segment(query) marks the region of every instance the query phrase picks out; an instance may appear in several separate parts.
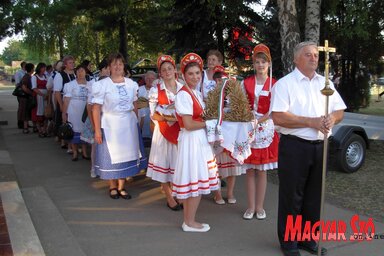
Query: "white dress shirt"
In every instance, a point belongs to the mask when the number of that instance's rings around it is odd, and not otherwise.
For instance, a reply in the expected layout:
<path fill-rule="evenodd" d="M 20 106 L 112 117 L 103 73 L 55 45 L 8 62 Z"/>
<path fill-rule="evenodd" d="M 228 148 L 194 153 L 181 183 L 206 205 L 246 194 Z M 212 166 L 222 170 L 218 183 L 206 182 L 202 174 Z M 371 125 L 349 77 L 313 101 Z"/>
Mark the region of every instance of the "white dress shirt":
<path fill-rule="evenodd" d="M 325 115 L 325 111 L 326 97 L 321 92 L 325 84 L 325 78 L 322 76 L 316 73 L 311 80 L 305 76 L 296 68 L 292 72 L 279 80 L 272 89 L 272 99 L 270 112 L 289 112 L 297 116 L 310 117 L 320 117 Z M 279 132 L 286 135 L 289 134 L 308 140 L 320 140 L 324 139 L 324 134 L 315 129 L 306 127 L 302 128 L 296 128 L 276 127 Z M 330 87 L 335 90 L 332 96 L 329 96 L 329 113 L 340 110 L 346 109 L 346 106 L 330 80 Z"/>

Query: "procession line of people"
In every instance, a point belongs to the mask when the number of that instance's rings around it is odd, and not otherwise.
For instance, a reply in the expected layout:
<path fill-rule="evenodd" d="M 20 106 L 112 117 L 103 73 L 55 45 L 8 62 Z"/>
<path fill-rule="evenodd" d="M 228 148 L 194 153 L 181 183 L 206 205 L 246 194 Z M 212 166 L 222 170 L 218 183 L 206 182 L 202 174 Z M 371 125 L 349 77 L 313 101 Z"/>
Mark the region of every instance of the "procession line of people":
<path fill-rule="evenodd" d="M 178 69 L 174 59 L 168 55 L 162 55 L 157 59 L 158 78 L 152 71 L 145 74 L 145 84 L 141 87 L 127 76 L 125 61 L 121 54 L 112 54 L 99 65 L 99 77 L 91 78 L 87 65 L 80 65 L 74 68 L 74 57 L 66 56 L 62 61 L 64 69 L 55 71 L 48 79 L 44 76 L 45 64 L 39 63 L 32 78 L 33 64 L 25 64 L 26 73 L 20 83 L 28 97 L 19 99 L 18 119 L 23 121 L 23 132 L 28 133 L 28 121 L 33 121 L 42 137 L 48 134 L 48 120 L 44 120 L 44 104 L 52 103 L 55 108 L 54 122 L 57 131 L 63 122 L 71 122 L 74 135 L 70 141 L 61 141 L 61 146 L 72 148 L 72 161 L 78 161 L 79 143 L 83 159 L 91 159 L 91 176 L 109 181 L 109 196 L 113 199 L 131 199 L 130 195 L 126 189 L 126 179 L 138 174 L 142 169 L 147 169 L 146 174 L 151 179 L 159 182 L 166 198 L 166 206 L 173 211 L 183 210 L 182 230 L 186 232 L 206 232 L 210 230 L 210 225 L 197 220 L 196 216 L 202 196 L 213 192 L 215 204 L 227 204 L 221 194 L 220 179 L 227 179 L 227 202 L 234 205 L 237 201 L 234 194 L 235 177 L 246 173 L 247 208 L 243 215 L 244 220 L 265 219 L 267 215 L 264 205 L 267 183 L 267 170 L 279 169 L 278 236 L 283 255 L 300 255 L 299 248 L 316 254 L 318 249 L 316 241 L 301 242 L 284 240 L 287 216 L 302 216 L 303 220 L 313 223 L 319 220 L 323 141 L 331 135 L 332 127 L 342 120 L 345 105 L 337 91 L 330 97 L 329 115 L 323 114 L 325 99 L 320 92 L 325 82 L 324 77 L 316 73 L 319 58 L 316 44 L 302 41 L 294 50 L 295 70 L 277 81 L 272 76 L 272 58 L 269 48 L 262 43 L 255 46 L 252 57 L 254 74 L 246 78 L 241 85 L 255 119 L 255 140 L 250 144 L 251 154 L 241 165 L 225 150 L 217 156 L 207 138 L 204 110 L 208 94 L 217 86 L 222 86 L 222 79 L 229 77 L 222 65 L 224 56 L 217 50 L 210 50 L 207 55 L 208 69 L 203 71 L 204 61 L 197 53 L 188 53 L 181 60 Z M 145 155 L 143 135 L 151 140 L 149 158 Z M 30 98 L 35 96 L 37 100 L 36 110 L 25 111 L 30 103 Z M 91 145 L 91 157 L 88 158 L 86 142 Z M 138 98 L 146 104 L 138 109 Z M 322 248 L 321 254 L 326 254 L 326 250 Z"/>

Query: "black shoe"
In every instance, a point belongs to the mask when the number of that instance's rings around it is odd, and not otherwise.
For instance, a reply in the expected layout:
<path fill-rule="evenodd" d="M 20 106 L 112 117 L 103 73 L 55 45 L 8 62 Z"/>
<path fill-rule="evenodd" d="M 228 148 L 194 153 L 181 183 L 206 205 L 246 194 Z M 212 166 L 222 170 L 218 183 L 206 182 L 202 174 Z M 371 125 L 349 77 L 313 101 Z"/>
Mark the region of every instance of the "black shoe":
<path fill-rule="evenodd" d="M 312 246 L 312 247 L 307 244 L 303 243 L 298 243 L 298 247 L 299 249 L 304 250 L 312 254 L 317 255 L 318 253 L 318 245 Z M 321 249 L 321 255 L 326 255 L 327 253 L 327 249 L 323 247 Z"/>
<path fill-rule="evenodd" d="M 298 249 L 289 249 L 281 248 L 282 251 L 284 256 L 301 256 L 301 255 Z"/>
<path fill-rule="evenodd" d="M 131 195 L 127 193 L 125 189 L 121 189 L 123 190 L 118 190 L 118 192 L 119 196 L 123 198 L 124 199 L 128 200 L 132 198 L 132 197 Z M 124 194 L 121 192 L 125 192 Z"/>
<path fill-rule="evenodd" d="M 167 207 L 173 211 L 181 211 L 179 210 L 183 209 L 181 205 L 177 203 L 174 207 L 172 207 L 168 204 L 170 203 L 167 203 Z"/>
<path fill-rule="evenodd" d="M 73 156 L 72 161 L 78 161 L 78 157 L 74 157 Z"/>
<path fill-rule="evenodd" d="M 113 188 L 109 190 L 110 192 L 110 197 L 113 199 L 118 199 L 119 197 L 119 193 L 117 189 L 118 188 Z M 113 191 L 117 192 L 112 194 Z"/>

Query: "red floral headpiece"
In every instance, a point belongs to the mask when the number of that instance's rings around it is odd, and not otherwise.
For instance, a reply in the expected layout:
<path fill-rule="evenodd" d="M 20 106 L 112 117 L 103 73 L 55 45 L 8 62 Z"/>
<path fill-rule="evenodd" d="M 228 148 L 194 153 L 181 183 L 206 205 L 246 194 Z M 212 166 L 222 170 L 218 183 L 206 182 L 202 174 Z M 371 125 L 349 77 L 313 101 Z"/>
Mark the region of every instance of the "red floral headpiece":
<path fill-rule="evenodd" d="M 184 75 L 185 67 L 189 64 L 194 62 L 198 63 L 201 71 L 203 70 L 203 61 L 201 57 L 198 54 L 194 53 L 189 53 L 183 57 L 180 64 L 181 71 Z"/>
<path fill-rule="evenodd" d="M 171 56 L 167 55 L 163 55 L 159 56 L 157 60 L 157 65 L 158 71 L 160 74 L 160 69 L 161 65 L 165 62 L 169 62 L 170 63 L 176 68 L 176 65 L 174 60 Z"/>
<path fill-rule="evenodd" d="M 228 75 L 225 71 L 225 68 L 223 66 L 219 65 L 217 66 L 215 66 L 213 70 L 214 75 L 216 73 L 221 73 L 222 75 L 223 76 L 228 77 Z"/>

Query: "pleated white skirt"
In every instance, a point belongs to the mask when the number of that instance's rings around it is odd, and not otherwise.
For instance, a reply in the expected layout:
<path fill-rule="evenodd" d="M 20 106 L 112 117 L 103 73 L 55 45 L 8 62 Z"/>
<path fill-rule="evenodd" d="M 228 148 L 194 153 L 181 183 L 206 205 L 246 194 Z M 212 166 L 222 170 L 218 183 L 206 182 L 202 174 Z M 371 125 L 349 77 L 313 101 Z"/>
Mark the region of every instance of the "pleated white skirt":
<path fill-rule="evenodd" d="M 146 175 L 154 180 L 162 183 L 171 182 L 173 181 L 173 177 L 176 164 L 177 154 L 177 145 L 170 143 L 161 133 L 158 125 L 156 125 L 153 133 L 150 153 L 147 171 Z"/>
<path fill-rule="evenodd" d="M 191 197 L 196 197 L 200 195 L 209 194 L 211 191 L 219 189 L 218 175 L 218 171 L 215 158 L 211 147 L 207 139 L 205 129 L 201 129 L 193 131 L 188 131 L 184 129 L 181 129 L 178 140 L 178 152 L 174 176 L 173 179 L 173 184 L 172 195 L 179 199 L 185 199 Z"/>
<path fill-rule="evenodd" d="M 230 157 L 228 151 L 224 151 L 217 155 L 216 154 L 216 158 L 219 174 L 221 178 L 225 178 L 229 176 L 238 176 L 246 173 L 246 171 L 237 161 Z"/>

